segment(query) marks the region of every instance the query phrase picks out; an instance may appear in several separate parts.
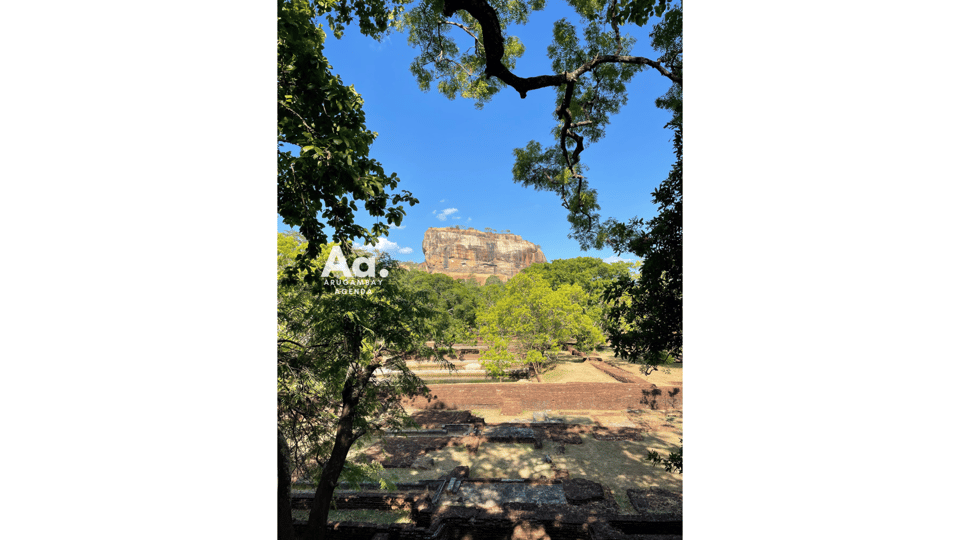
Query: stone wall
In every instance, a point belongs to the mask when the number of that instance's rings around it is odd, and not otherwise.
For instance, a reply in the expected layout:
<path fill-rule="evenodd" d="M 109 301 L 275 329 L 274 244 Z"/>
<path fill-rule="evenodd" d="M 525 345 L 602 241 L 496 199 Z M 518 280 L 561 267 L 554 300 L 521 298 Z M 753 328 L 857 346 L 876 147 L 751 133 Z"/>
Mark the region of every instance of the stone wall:
<path fill-rule="evenodd" d="M 453 506 L 425 509 L 421 514 L 427 523 L 382 525 L 348 522 L 334 522 L 327 524 L 327 537 L 333 540 L 509 540 L 533 539 L 572 540 L 619 540 L 653 538 L 660 540 L 680 540 L 683 530 L 682 517 L 678 515 L 653 516 L 620 515 L 559 505 L 532 506 L 521 503 L 509 503 L 501 510 Z M 294 521 L 295 538 L 306 539 L 306 522 Z"/>

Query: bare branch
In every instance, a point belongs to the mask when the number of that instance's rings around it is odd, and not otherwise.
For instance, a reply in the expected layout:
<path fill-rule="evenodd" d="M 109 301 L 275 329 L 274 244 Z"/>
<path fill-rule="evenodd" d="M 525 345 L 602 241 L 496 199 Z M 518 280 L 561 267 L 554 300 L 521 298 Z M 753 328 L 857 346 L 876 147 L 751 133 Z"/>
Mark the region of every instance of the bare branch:
<path fill-rule="evenodd" d="M 613 0 L 608 11 L 608 18 L 610 19 L 611 25 L 615 35 L 615 40 L 617 44 L 617 49 L 616 53 L 619 55 L 622 51 L 623 47 L 621 42 L 621 38 L 617 21 L 613 14 L 616 10 L 618 2 L 618 0 Z"/>
<path fill-rule="evenodd" d="M 301 348 L 302 349 L 306 349 L 307 347 L 297 342 L 285 339 L 278 339 L 278 344 L 283 343 L 291 344 Z"/>
<path fill-rule="evenodd" d="M 321 344 L 307 346 L 297 342 L 291 340 L 285 339 L 278 339 L 278 344 L 284 343 L 289 344 L 295 345 L 303 350 L 316 349 L 327 347 L 329 345 L 326 343 L 319 343 Z"/>
<path fill-rule="evenodd" d="M 473 75 L 473 71 L 466 68 L 458 62 L 454 60 L 443 58 L 445 59 L 438 59 L 437 62 L 452 63 L 456 64 L 461 70 L 469 76 Z"/>
<path fill-rule="evenodd" d="M 286 109 L 298 118 L 299 118 L 303 126 L 308 130 L 315 136 L 319 136 L 315 130 L 311 126 L 307 124 L 306 120 L 298 113 L 282 101 L 278 100 L 278 104 Z"/>
<path fill-rule="evenodd" d="M 467 33 L 474 39 L 475 43 L 475 48 L 478 54 L 481 50 L 480 41 L 465 25 L 455 22 L 451 21 L 439 21 L 438 26 L 441 24 L 446 24 L 456 26 L 462 29 Z"/>

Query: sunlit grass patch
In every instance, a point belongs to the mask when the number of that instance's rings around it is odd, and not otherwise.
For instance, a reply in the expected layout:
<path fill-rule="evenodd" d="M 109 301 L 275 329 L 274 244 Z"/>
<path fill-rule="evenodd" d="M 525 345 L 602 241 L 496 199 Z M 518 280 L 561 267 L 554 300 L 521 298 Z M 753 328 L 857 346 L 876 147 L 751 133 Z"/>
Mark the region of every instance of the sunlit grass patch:
<path fill-rule="evenodd" d="M 597 369 L 588 363 L 559 362 L 552 368 L 543 375 L 543 381 L 553 383 L 578 382 L 591 382 L 618 383 L 619 381 Z"/>

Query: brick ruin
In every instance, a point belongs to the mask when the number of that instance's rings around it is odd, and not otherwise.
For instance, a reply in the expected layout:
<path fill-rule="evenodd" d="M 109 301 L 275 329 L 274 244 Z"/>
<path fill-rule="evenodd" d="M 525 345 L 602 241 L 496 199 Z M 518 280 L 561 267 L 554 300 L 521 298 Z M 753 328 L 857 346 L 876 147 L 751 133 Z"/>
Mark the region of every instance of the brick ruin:
<path fill-rule="evenodd" d="M 468 479 L 469 467 L 461 466 L 435 480 L 399 485 L 399 491 L 387 493 L 374 491 L 343 492 L 336 495 L 336 507 L 340 509 L 408 510 L 414 523 L 385 525 L 353 522 L 332 522 L 327 525 L 327 537 L 336 540 L 580 540 L 617 540 L 653 538 L 667 540 L 682 538 L 682 512 L 675 504 L 674 511 L 655 511 L 630 497 L 638 514 L 622 514 L 606 500 L 603 487 L 598 483 L 582 479 L 551 480 L 509 479 Z M 460 505 L 465 492 L 478 488 L 493 490 L 526 491 L 528 502 L 509 501 L 481 506 Z M 293 497 L 293 508 L 309 508 L 313 501 L 313 494 L 299 493 Z M 306 522 L 296 521 L 294 527 L 297 538 L 306 538 Z M 550 492 L 551 497 L 538 500 L 537 492 Z"/>
<path fill-rule="evenodd" d="M 412 523 L 390 525 L 344 521 L 327 523 L 327 538 L 365 540 L 669 540 L 682 538 L 682 495 L 652 488 L 626 492 L 636 514 L 624 514 L 607 488 L 589 479 L 571 478 L 568 471 L 551 464 L 554 478 L 469 478 L 469 467 L 460 466 L 434 480 L 397 484 L 397 491 L 385 492 L 372 485 L 365 491 L 340 491 L 334 496 L 337 510 L 362 509 L 409 512 Z M 599 440 L 640 440 L 642 429 L 564 424 L 542 413 L 534 413 L 534 422 L 485 425 L 484 419 L 473 415 L 471 409 L 500 409 L 503 415 L 516 415 L 523 411 L 596 410 L 682 410 L 682 386 L 659 387 L 598 358 L 585 358 L 590 365 L 619 381 L 615 383 L 544 383 L 530 384 L 500 383 L 431 385 L 431 399 L 406 400 L 403 406 L 422 410 L 414 416 L 422 428 L 414 433 L 401 432 L 385 439 L 382 446 L 369 455 L 387 467 L 408 467 L 432 449 L 461 445 L 474 455 L 482 443 L 531 443 L 539 449 L 546 439 L 562 444 L 581 444 L 581 437 L 591 436 Z M 313 501 L 313 492 L 293 493 L 292 507 L 309 510 Z M 502 494 L 495 505 L 476 497 L 477 491 Z M 306 521 L 293 522 L 296 537 L 306 538 Z M 472 361 L 477 350 L 463 351 L 459 354 L 460 361 Z"/>
<path fill-rule="evenodd" d="M 435 479 L 397 484 L 397 491 L 382 491 L 372 484 L 359 491 L 339 491 L 335 496 L 335 507 L 340 510 L 361 509 L 408 512 L 413 523 L 387 525 L 336 520 L 327 524 L 328 539 L 385 540 L 669 540 L 682 538 L 682 495 L 652 488 L 626 492 L 636 514 L 624 513 L 607 488 L 592 480 L 570 477 L 569 471 L 552 464 L 553 475 L 522 479 L 500 478 L 469 478 L 468 466 L 459 466 Z M 641 429 L 565 424 L 542 414 L 533 422 L 489 425 L 466 410 L 430 409 L 413 415 L 420 425 L 419 436 L 386 437 L 383 447 L 372 453 L 387 467 L 409 467 L 414 459 L 433 449 L 461 444 L 474 454 L 482 443 L 530 443 L 541 449 L 545 440 L 563 444 L 582 444 L 582 437 L 592 436 L 599 440 L 641 440 Z M 532 392 L 539 401 L 552 394 L 569 406 L 572 399 L 585 404 L 587 395 L 605 395 L 611 408 L 620 409 L 624 402 L 636 405 L 646 396 L 648 408 L 655 408 L 651 399 L 662 398 L 669 393 L 655 387 L 616 383 L 525 384 L 524 393 L 543 386 L 543 393 Z M 520 385 L 449 385 L 455 387 L 474 386 L 487 388 L 455 394 L 462 402 L 474 400 L 489 401 L 491 395 L 512 394 L 503 388 Z M 423 442 L 419 450 L 399 461 L 389 441 Z M 309 509 L 313 501 L 313 492 L 294 492 L 292 508 Z M 306 521 L 293 522 L 298 538 L 306 538 Z M 627 394 L 626 402 L 617 401 L 617 394 Z M 413 435 L 404 431 L 392 435 Z M 443 394 L 441 385 L 433 390 Z"/>
<path fill-rule="evenodd" d="M 682 409 L 682 386 L 661 388 L 649 383 L 637 384 L 577 382 L 579 383 L 542 383 L 521 385 L 514 383 L 481 383 L 431 386 L 432 399 L 420 398 L 405 401 L 403 405 L 418 409 L 450 409 L 461 410 L 494 408 L 501 409 L 503 415 L 517 415 L 523 410 L 561 410 L 582 409 L 605 410 L 648 409 Z"/>

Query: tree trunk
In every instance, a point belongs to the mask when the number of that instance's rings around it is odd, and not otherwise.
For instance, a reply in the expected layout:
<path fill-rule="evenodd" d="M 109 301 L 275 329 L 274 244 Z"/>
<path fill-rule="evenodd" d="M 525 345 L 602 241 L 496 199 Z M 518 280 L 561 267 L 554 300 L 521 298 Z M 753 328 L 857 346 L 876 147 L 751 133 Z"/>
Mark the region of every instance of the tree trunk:
<path fill-rule="evenodd" d="M 355 372 L 348 373 L 341 395 L 342 406 L 333 448 L 329 458 L 323 467 L 308 520 L 308 537 L 312 540 L 324 540 L 326 536 L 326 526 L 333 494 L 346 461 L 348 452 L 355 440 L 354 423 L 361 397 L 379 363 L 372 362 L 359 373 Z M 350 348 L 356 358 L 360 357 L 361 340 L 358 332 L 350 332 L 347 334 L 353 337 Z"/>
<path fill-rule="evenodd" d="M 345 465 L 347 456 L 353 441 L 353 427 L 355 408 L 350 404 L 345 404 L 344 409 L 338 424 L 337 432 L 334 446 L 329 459 L 323 467 L 308 520 L 308 532 L 311 539 L 324 540 L 326 533 L 326 526 L 334 491 L 338 483 L 339 477 Z"/>
<path fill-rule="evenodd" d="M 291 500 L 291 488 L 290 481 L 291 477 L 289 457 L 289 449 L 287 444 L 285 438 L 278 428 L 278 460 L 277 464 L 278 478 L 278 491 L 277 495 L 278 511 L 278 540 L 293 540 L 293 530 Z"/>
<path fill-rule="evenodd" d="M 539 371 L 536 366 L 536 363 L 531 363 L 530 365 L 530 369 L 532 370 L 535 377 L 537 381 L 538 382 L 542 383 L 543 381 L 539 372 Z"/>

